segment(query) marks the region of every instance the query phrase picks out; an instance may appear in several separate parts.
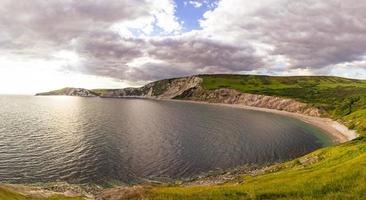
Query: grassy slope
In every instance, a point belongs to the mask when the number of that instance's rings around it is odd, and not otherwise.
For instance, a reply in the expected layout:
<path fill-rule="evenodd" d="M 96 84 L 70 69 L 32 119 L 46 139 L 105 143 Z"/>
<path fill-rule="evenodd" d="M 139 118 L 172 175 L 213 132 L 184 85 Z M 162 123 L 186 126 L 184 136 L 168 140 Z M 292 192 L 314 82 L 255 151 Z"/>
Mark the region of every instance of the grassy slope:
<path fill-rule="evenodd" d="M 243 176 L 244 183 L 230 183 L 212 186 L 165 186 L 149 188 L 144 195 L 146 199 L 244 199 L 365 199 L 366 195 L 366 137 L 361 137 L 356 140 L 340 145 L 321 149 L 301 158 L 275 166 L 268 172 L 262 175 L 254 176 Z M 366 135 L 366 81 L 362 81 L 335 77 L 279 77 L 224 75 L 202 76 L 204 89 L 232 88 L 244 92 L 279 96 L 291 98 L 313 105 L 324 110 L 326 115 L 335 119 L 340 119 L 349 127 L 357 129 L 361 135 Z M 0 199 L 36 199 L 34 198 L 26 198 L 20 194 L 0 187 Z M 47 199 L 66 199 L 63 197 L 53 197 Z M 302 162 L 308 159 L 312 162 Z"/>
<path fill-rule="evenodd" d="M 252 177 L 247 175 L 243 177 L 244 183 L 238 184 L 234 183 L 212 186 L 195 186 L 185 187 L 181 186 L 161 187 L 156 187 L 147 192 L 146 196 L 151 199 L 225 199 L 327 199 L 331 200 L 340 199 L 364 199 L 366 194 L 366 139 L 358 139 L 358 140 L 334 147 L 325 148 L 305 156 L 309 160 L 316 160 L 311 164 L 301 164 L 300 159 L 275 166 L 272 171 L 262 175 Z"/>
<path fill-rule="evenodd" d="M 301 77 L 282 77 L 231 75 L 208 75 L 203 77 L 203 86 L 205 89 L 232 88 L 243 92 L 285 97 L 299 100 L 319 108 L 325 111 L 326 115 L 334 119 L 340 119 L 347 125 L 358 130 L 361 133 L 366 133 L 366 81 L 348 79 L 337 77 L 329 77 L 321 76 L 311 77 L 307 76 Z"/>
<path fill-rule="evenodd" d="M 24 195 L 18 192 L 11 190 L 11 189 L 0 186 L 0 200 L 81 200 L 84 198 L 80 197 L 66 197 L 62 195 L 53 195 L 49 197 L 39 197 L 31 195 Z"/>
<path fill-rule="evenodd" d="M 147 197 L 151 199 L 332 199 L 366 199 L 366 140 L 363 136 L 358 139 L 341 145 L 321 149 L 302 158 L 273 167 L 274 172 L 268 172 L 263 175 L 243 177 L 244 183 L 231 183 L 213 186 L 165 186 L 153 188 L 147 191 Z M 204 89 L 232 88 L 244 92 L 279 96 L 291 98 L 310 104 L 324 110 L 326 115 L 335 119 L 340 119 L 347 125 L 358 130 L 361 135 L 365 135 L 366 131 L 366 81 L 347 79 L 335 77 L 279 77 L 257 76 L 219 75 L 211 75 L 209 76 L 200 76 L 204 79 L 203 84 Z M 305 164 L 299 161 L 304 159 L 313 160 L 312 162 Z"/>

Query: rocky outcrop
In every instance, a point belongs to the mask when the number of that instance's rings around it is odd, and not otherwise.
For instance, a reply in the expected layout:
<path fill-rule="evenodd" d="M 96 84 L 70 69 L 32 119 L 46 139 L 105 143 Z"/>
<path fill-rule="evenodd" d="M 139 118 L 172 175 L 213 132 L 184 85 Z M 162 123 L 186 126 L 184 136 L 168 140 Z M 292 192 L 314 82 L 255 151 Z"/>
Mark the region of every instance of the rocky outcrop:
<path fill-rule="evenodd" d="M 156 96 L 157 97 L 163 99 L 173 99 L 181 95 L 185 92 L 195 88 L 200 87 L 200 86 L 202 82 L 202 78 L 201 78 L 194 76 L 193 77 L 181 78 L 173 80 L 169 83 L 168 84 L 164 92 Z"/>

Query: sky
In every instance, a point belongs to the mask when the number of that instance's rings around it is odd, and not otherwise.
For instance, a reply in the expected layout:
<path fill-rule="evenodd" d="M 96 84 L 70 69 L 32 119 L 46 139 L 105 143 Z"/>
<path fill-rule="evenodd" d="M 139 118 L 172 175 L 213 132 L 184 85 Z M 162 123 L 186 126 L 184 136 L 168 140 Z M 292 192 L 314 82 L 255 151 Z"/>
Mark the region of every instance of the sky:
<path fill-rule="evenodd" d="M 136 0 L 31 0 L 0 0 L 0 94 L 31 94 L 65 87 L 102 88 L 118 88 L 140 86 L 154 80 L 199 74 L 222 73 L 281 75 L 331 75 L 362 79 L 366 79 L 366 0 L 304 0 L 300 1 L 286 0 Z"/>

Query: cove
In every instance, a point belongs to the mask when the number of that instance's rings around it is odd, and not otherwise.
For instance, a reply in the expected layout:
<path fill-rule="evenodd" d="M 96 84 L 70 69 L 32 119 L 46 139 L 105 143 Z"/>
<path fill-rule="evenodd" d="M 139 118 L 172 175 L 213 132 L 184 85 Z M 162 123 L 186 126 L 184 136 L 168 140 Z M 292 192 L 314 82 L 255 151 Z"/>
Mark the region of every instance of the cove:
<path fill-rule="evenodd" d="M 72 183 L 97 183 L 109 181 L 117 181 L 129 183 L 145 179 L 152 179 L 160 177 L 179 178 L 189 177 L 212 170 L 233 168 L 242 165 L 259 165 L 285 161 L 301 156 L 320 148 L 331 144 L 331 139 L 322 130 L 294 118 L 271 113 L 220 106 L 185 102 L 164 101 L 141 99 L 113 99 L 68 97 L 0 96 L 0 181 L 12 183 L 21 183 L 66 181 Z"/>

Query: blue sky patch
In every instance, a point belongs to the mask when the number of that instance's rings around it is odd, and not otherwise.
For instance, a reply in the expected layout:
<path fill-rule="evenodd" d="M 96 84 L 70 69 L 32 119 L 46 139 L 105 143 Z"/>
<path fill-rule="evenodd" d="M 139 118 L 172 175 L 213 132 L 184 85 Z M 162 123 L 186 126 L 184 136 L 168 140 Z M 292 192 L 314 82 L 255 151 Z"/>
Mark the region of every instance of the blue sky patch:
<path fill-rule="evenodd" d="M 183 27 L 185 32 L 193 30 L 197 30 L 201 28 L 199 24 L 199 20 L 203 18 L 203 15 L 206 11 L 214 9 L 217 5 L 218 0 L 190 0 L 175 0 L 176 6 L 176 15 L 179 20 L 184 22 Z"/>

